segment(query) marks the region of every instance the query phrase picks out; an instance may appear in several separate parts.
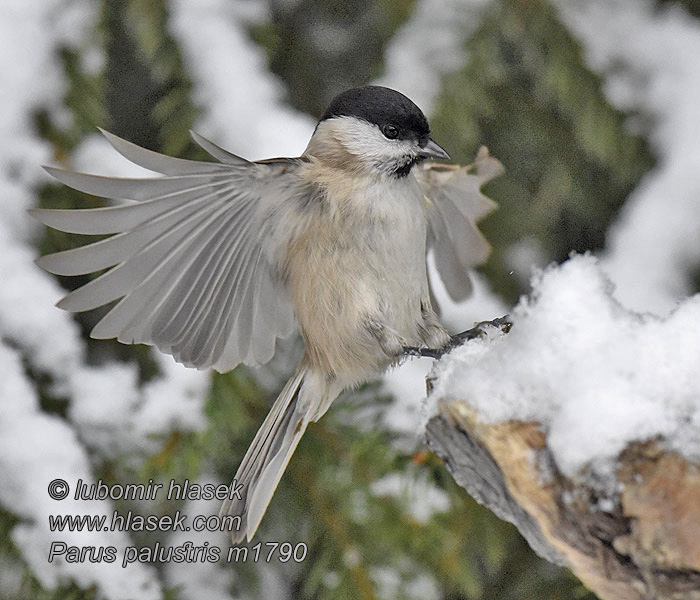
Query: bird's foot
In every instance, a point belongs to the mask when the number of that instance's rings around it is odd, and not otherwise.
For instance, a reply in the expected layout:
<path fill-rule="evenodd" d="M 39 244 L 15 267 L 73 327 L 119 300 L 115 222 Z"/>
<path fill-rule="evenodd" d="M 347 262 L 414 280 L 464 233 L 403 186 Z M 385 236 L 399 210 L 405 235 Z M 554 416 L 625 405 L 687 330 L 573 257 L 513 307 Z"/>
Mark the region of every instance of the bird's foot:
<path fill-rule="evenodd" d="M 495 328 L 504 333 L 508 333 L 513 325 L 508 315 L 504 316 L 490 321 L 483 321 L 476 324 L 473 328 L 451 336 L 451 341 L 446 345 L 454 347 L 472 339 L 479 337 L 483 337 L 488 334 L 488 328 Z"/>
<path fill-rule="evenodd" d="M 442 356 L 443 352 L 442 348 L 438 349 L 425 347 L 411 347 L 407 346 L 402 349 L 402 354 L 406 356 L 419 357 L 427 357 L 431 358 L 438 359 Z"/>
<path fill-rule="evenodd" d="M 451 336 L 450 341 L 441 348 L 415 347 L 403 347 L 403 354 L 408 356 L 423 357 L 438 359 L 455 348 L 470 340 L 488 335 L 488 328 L 495 328 L 504 333 L 508 333 L 512 327 L 512 323 L 507 315 L 490 321 L 483 321 L 478 323 L 472 328 L 463 332 Z"/>

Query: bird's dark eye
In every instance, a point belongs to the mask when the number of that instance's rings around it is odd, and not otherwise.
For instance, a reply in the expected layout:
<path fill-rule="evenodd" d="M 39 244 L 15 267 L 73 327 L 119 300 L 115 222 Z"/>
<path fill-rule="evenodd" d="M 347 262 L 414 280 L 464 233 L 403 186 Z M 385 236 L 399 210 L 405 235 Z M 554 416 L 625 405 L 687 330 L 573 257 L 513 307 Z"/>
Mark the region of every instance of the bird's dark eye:
<path fill-rule="evenodd" d="M 382 127 L 382 131 L 385 137 L 389 139 L 395 139 L 399 136 L 399 131 L 397 127 L 391 124 L 387 124 Z"/>

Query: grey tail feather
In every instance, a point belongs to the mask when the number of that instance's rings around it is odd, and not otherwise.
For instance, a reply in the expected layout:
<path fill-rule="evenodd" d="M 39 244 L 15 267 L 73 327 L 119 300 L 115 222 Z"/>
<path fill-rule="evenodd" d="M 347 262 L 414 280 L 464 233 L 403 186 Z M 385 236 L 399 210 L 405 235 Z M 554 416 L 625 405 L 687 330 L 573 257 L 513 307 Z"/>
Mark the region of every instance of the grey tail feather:
<path fill-rule="evenodd" d="M 308 368 L 302 365 L 288 382 L 276 400 L 246 453 L 232 483 L 231 490 L 238 490 L 240 498 L 232 493 L 233 498 L 225 500 L 219 513 L 221 517 L 228 515 L 239 517 L 238 529 L 230 531 L 233 544 L 241 543 L 246 537 L 249 542 L 255 533 L 286 467 L 309 422 L 307 411 L 299 409 L 299 396 Z"/>

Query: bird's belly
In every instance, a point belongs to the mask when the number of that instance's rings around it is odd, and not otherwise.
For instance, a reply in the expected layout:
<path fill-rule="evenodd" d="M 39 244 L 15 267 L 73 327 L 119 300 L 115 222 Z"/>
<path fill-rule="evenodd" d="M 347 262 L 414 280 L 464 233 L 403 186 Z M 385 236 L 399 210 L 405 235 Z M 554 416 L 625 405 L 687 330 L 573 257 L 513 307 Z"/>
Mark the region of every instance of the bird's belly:
<path fill-rule="evenodd" d="M 300 327 L 306 342 L 308 358 L 312 364 L 351 383 L 363 381 L 381 371 L 391 362 L 367 324 L 373 320 L 398 335 L 411 345 L 420 345 L 419 328 L 422 322 L 421 303 L 427 296 L 427 281 L 425 271 L 425 236 L 424 221 L 408 212 L 393 219 L 376 221 L 360 227 L 336 226 L 332 223 L 319 222 L 295 243 L 288 271 L 288 282 Z"/>

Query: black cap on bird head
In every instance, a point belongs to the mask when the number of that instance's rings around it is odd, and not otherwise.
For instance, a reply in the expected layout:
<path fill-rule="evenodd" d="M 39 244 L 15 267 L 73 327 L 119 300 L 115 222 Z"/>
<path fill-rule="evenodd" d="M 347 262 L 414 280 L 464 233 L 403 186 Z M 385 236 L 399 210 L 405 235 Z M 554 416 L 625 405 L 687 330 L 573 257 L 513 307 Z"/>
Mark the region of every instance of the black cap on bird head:
<path fill-rule="evenodd" d="M 350 89 L 339 94 L 333 99 L 320 121 L 335 117 L 349 116 L 359 118 L 374 124 L 386 133 L 387 128 L 396 127 L 396 135 L 390 135 L 398 139 L 415 139 L 427 143 L 430 133 L 430 128 L 427 120 L 421 109 L 406 96 L 394 90 L 385 87 L 369 85 Z M 388 129 L 390 134 L 394 134 L 392 129 Z"/>

